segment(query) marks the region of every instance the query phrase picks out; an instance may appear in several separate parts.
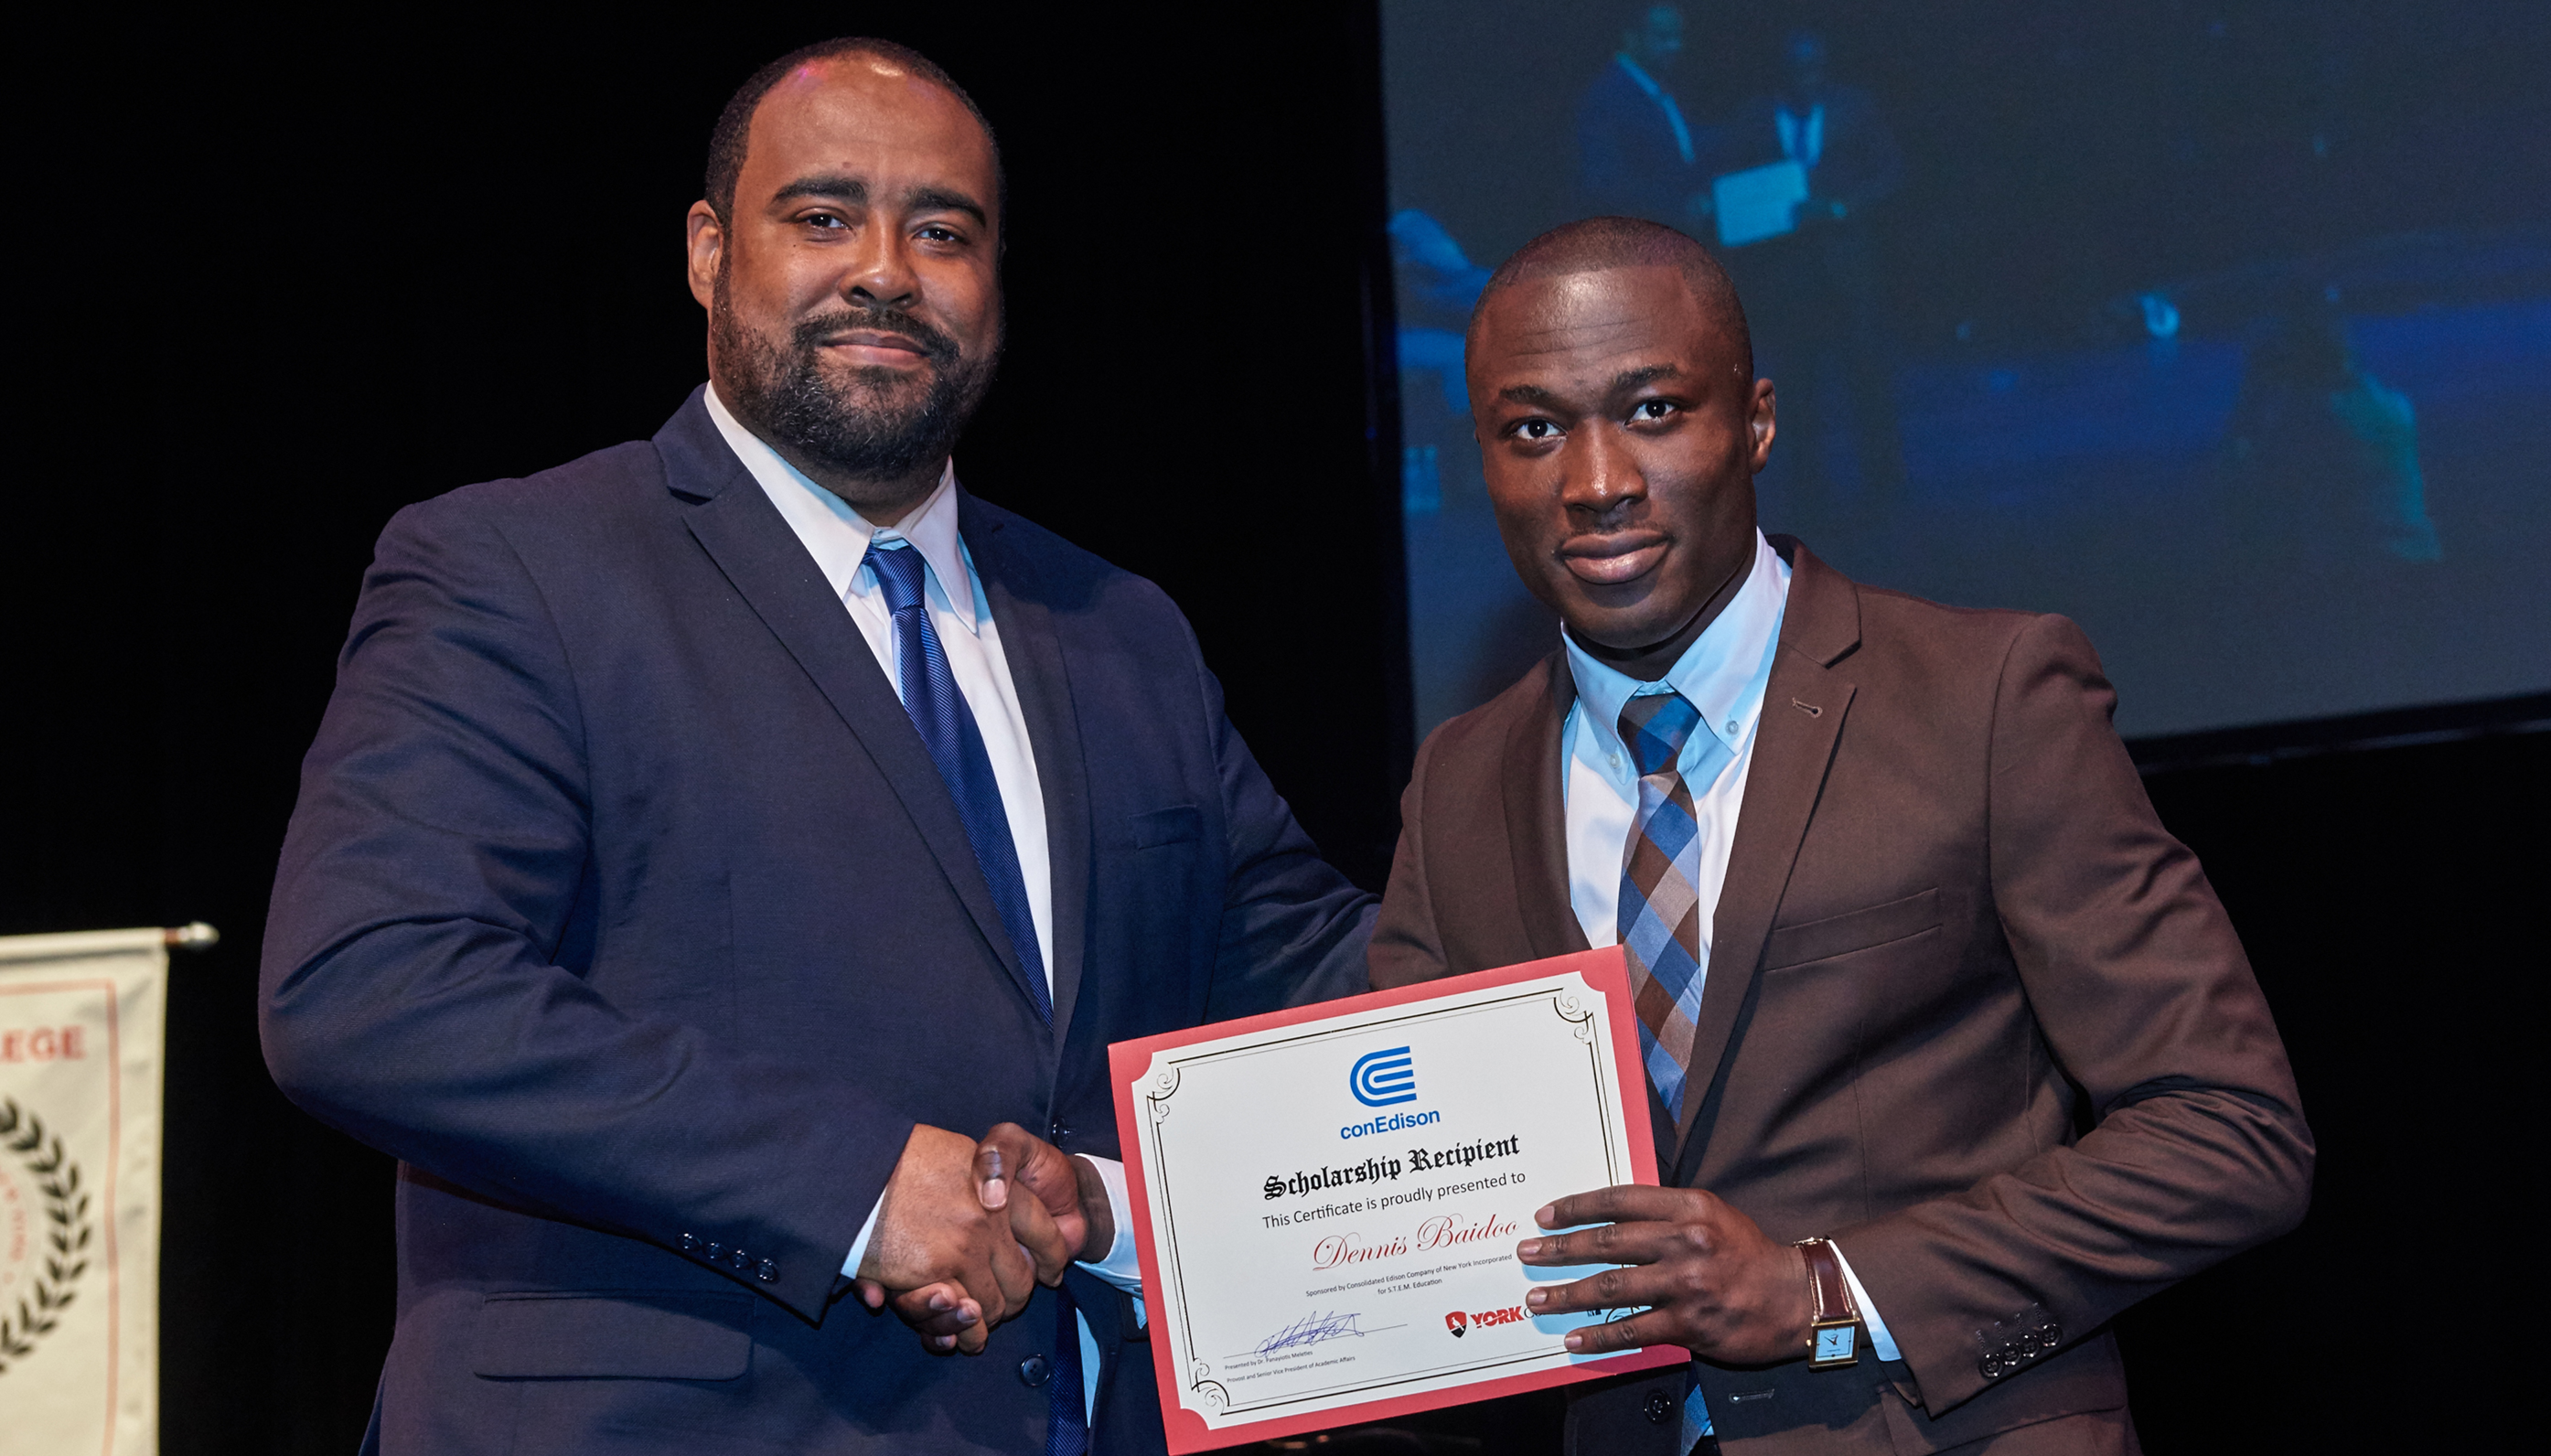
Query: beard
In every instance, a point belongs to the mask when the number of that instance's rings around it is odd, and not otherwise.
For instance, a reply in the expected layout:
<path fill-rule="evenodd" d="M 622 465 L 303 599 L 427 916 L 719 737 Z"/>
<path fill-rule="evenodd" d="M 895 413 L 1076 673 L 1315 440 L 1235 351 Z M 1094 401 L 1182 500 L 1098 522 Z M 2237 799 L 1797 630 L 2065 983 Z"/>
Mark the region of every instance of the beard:
<path fill-rule="evenodd" d="M 722 273 L 713 298 L 712 337 L 736 413 L 759 433 L 825 468 L 854 478 L 892 479 L 948 455 L 987 391 L 997 359 L 997 348 L 969 361 L 949 335 L 894 307 L 845 308 L 804 320 L 792 329 L 785 347 L 743 326 L 733 310 Z M 879 366 L 826 367 L 822 342 L 848 328 L 877 329 L 903 336 L 920 347 L 928 366 L 920 377 Z"/>

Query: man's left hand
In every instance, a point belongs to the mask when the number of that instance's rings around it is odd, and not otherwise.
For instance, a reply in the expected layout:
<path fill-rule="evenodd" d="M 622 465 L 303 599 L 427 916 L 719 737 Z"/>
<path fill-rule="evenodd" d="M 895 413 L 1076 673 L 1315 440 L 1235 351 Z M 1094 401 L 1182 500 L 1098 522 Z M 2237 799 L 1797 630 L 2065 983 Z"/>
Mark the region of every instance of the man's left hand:
<path fill-rule="evenodd" d="M 1750 1217 L 1708 1192 L 1630 1185 L 1565 1197 L 1536 1213 L 1543 1228 L 1600 1225 L 1519 1243 L 1520 1262 L 1544 1268 L 1605 1263 L 1625 1266 L 1576 1281 L 1532 1290 L 1525 1302 L 1534 1315 L 1647 1305 L 1646 1312 L 1574 1331 L 1565 1340 L 1571 1352 L 1601 1354 L 1660 1344 L 1679 1345 L 1720 1364 L 1763 1365 L 1805 1356 L 1812 1311 L 1805 1264 L 1799 1250 L 1773 1243 Z"/>

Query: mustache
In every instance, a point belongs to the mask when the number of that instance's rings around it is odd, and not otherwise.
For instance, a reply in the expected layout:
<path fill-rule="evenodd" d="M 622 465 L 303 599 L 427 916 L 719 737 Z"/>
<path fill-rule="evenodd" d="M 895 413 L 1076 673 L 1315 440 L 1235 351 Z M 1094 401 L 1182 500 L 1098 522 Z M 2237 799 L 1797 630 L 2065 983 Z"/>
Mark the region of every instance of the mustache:
<path fill-rule="evenodd" d="M 803 320 L 792 330 L 792 340 L 803 357 L 810 359 L 829 337 L 850 330 L 870 330 L 894 334 L 912 341 L 933 364 L 945 367 L 959 362 L 961 349 L 949 335 L 907 312 L 890 307 L 846 309 Z"/>

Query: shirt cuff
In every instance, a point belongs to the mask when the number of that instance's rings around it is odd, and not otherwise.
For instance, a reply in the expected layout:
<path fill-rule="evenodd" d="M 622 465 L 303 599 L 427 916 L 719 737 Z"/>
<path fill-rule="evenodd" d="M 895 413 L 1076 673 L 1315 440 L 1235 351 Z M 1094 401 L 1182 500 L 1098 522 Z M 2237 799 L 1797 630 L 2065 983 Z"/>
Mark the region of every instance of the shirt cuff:
<path fill-rule="evenodd" d="M 1124 1170 L 1120 1161 L 1080 1154 L 1095 1169 L 1105 1189 L 1114 1219 L 1114 1242 L 1101 1259 L 1079 1261 L 1081 1267 L 1105 1282 L 1138 1299 L 1142 1293 L 1142 1278 Z"/>
<path fill-rule="evenodd" d="M 857 1272 L 874 1232 L 883 1200 L 882 1193 L 877 1201 L 870 1209 L 842 1267 L 842 1275 L 846 1278 L 858 1278 Z"/>
<path fill-rule="evenodd" d="M 1901 1361 L 1900 1353 L 1886 1324 L 1837 1243 L 1833 1248 L 1857 1307 L 1868 1330 L 1877 1356 L 1884 1361 Z"/>

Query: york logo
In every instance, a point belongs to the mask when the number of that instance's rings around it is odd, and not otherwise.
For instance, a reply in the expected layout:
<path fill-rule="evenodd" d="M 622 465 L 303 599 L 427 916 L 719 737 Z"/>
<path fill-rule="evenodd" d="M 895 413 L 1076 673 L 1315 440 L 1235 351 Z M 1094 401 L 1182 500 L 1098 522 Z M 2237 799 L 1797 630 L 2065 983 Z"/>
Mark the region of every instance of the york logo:
<path fill-rule="evenodd" d="M 1403 1046 L 1373 1052 L 1359 1059 L 1351 1070 L 1350 1087 L 1355 1096 L 1365 1105 L 1378 1107 L 1416 1100 L 1415 1079 L 1409 1047 Z"/>
<path fill-rule="evenodd" d="M 1469 1326 L 1476 1325 L 1482 1328 L 1522 1321 L 1526 1317 L 1522 1306 L 1516 1305 L 1498 1309 L 1467 1313 L 1455 1311 L 1445 1314 L 1445 1322 L 1450 1333 L 1457 1338 L 1464 1337 Z"/>

